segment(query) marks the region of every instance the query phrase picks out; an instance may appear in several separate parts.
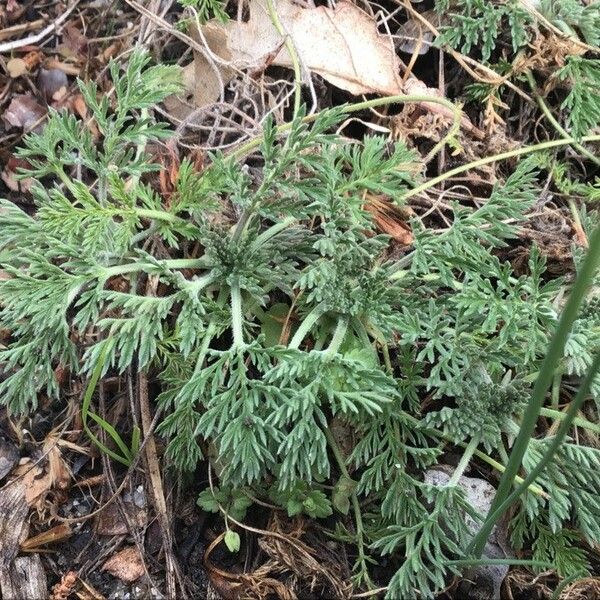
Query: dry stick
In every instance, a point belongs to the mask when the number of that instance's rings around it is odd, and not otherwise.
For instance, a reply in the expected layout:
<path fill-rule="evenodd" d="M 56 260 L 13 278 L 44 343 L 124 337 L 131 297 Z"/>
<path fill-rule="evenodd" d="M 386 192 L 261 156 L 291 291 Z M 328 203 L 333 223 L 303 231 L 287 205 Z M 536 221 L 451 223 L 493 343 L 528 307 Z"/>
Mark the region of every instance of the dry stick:
<path fill-rule="evenodd" d="M 154 436 L 150 429 L 152 421 L 149 399 L 147 375 L 142 371 L 138 375 L 138 391 L 140 404 L 142 428 L 147 439 L 147 443 L 145 451 L 147 467 L 155 506 L 163 540 L 163 549 L 165 556 L 165 565 L 167 593 L 169 598 L 177 598 L 176 576 L 179 580 L 179 573 L 173 553 L 173 540 L 161 476 Z"/>
<path fill-rule="evenodd" d="M 143 539 L 139 532 L 139 528 L 130 515 L 121 494 L 117 494 L 116 502 L 119 513 L 125 522 L 129 533 L 132 537 L 138 551 L 146 579 L 149 584 L 156 589 L 158 589 L 148 569 L 147 563 L 144 557 L 144 546 Z M 104 472 L 106 476 L 106 480 L 110 494 L 114 494 L 117 488 L 116 480 L 113 468 L 113 463 L 107 454 L 102 451 L 101 458 Z M 105 419 L 105 398 L 103 381 L 100 381 L 98 387 L 99 403 L 100 415 Z M 104 429 L 100 428 L 100 439 L 106 446 L 106 433 Z"/>
<path fill-rule="evenodd" d="M 10 51 L 29 45 L 37 44 L 45 37 L 57 29 L 69 16 L 80 2 L 80 0 L 75 0 L 72 5 L 69 6 L 64 13 L 59 16 L 56 20 L 45 28 L 39 33 L 17 40 L 6 42 L 0 44 L 0 53 L 10 52 Z"/>
<path fill-rule="evenodd" d="M 143 15 L 178 39 L 184 42 L 194 50 L 206 57 L 208 61 L 216 72 L 219 78 L 219 73 L 214 64 L 216 56 L 209 49 L 198 42 L 184 32 L 177 29 L 171 25 L 163 18 L 153 13 L 141 4 L 135 0 L 125 0 L 125 2 L 138 12 Z"/>

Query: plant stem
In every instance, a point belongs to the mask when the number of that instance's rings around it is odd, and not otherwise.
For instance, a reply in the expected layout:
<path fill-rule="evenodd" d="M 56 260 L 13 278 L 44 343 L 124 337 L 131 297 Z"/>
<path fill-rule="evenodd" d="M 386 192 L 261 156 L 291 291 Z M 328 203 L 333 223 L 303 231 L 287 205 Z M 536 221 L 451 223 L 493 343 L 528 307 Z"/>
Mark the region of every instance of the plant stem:
<path fill-rule="evenodd" d="M 232 242 L 237 242 L 240 238 L 246 227 L 249 222 L 253 212 L 253 207 L 248 207 L 243 211 L 239 220 L 235 227 L 232 237 Z"/>
<path fill-rule="evenodd" d="M 499 507 L 503 507 L 526 452 L 545 398 L 546 392 L 552 381 L 556 365 L 563 355 L 564 347 L 573 323 L 600 262 L 600 226 L 598 226 L 590 238 L 589 250 L 578 274 L 542 365 L 522 421 L 520 431 L 515 441 L 507 468 L 500 481 L 497 492 L 485 522 L 472 543 L 475 555 L 479 557 L 496 520 L 500 517 Z M 567 414 L 571 413 L 577 402 L 577 397 L 571 405 Z M 560 431 L 566 425 L 570 426 L 570 422 L 566 420 L 561 423 Z M 534 481 L 528 477 L 524 481 Z"/>
<path fill-rule="evenodd" d="M 356 539 L 358 551 L 358 560 L 361 565 L 361 569 L 364 574 L 365 582 L 369 590 L 373 589 L 374 585 L 369 575 L 366 560 L 364 537 L 364 529 L 361 510 L 357 495 L 354 488 L 351 493 L 351 498 L 354 516 L 356 531 Z M 346 467 L 344 458 L 330 429 L 326 426 L 324 433 L 342 476 L 351 481 L 353 481 Z"/>
<path fill-rule="evenodd" d="M 258 248 L 281 231 L 287 228 L 296 223 L 296 219 L 292 217 L 288 217 L 282 221 L 273 225 L 261 233 L 254 241 L 251 245 L 252 249 L 256 249 Z"/>
<path fill-rule="evenodd" d="M 194 370 L 194 374 L 198 374 L 202 369 L 210 343 L 216 331 L 217 316 L 214 313 L 209 322 L 203 337 L 196 363 Z M 224 286 L 220 291 L 216 303 L 221 309 L 224 306 L 227 296 L 226 288 Z"/>
<path fill-rule="evenodd" d="M 506 472 L 506 467 L 502 464 L 480 450 L 476 449 L 472 454 L 477 457 L 489 465 L 496 470 L 502 473 Z M 466 448 L 467 444 L 454 442 L 453 438 L 436 429 L 428 428 L 427 433 L 433 436 L 455 444 L 463 448 Z M 548 498 L 548 494 L 539 486 L 533 484 L 528 487 L 530 492 L 535 494 L 541 497 Z M 403 416 L 416 425 L 419 425 L 419 420 L 415 417 L 403 411 Z M 517 474 L 514 479 L 514 483 L 521 483 L 525 480 Z"/>
<path fill-rule="evenodd" d="M 140 261 L 121 265 L 116 265 L 111 267 L 107 267 L 102 270 L 102 277 L 105 279 L 116 276 L 131 273 L 147 270 L 150 271 L 157 269 L 157 265 Z M 201 257 L 196 259 L 168 259 L 159 262 L 159 266 L 169 269 L 198 269 L 207 267 L 205 260 Z"/>
<path fill-rule="evenodd" d="M 450 178 L 470 170 L 476 168 L 495 162 L 525 155 L 553 148 L 569 145 L 578 140 L 572 137 L 567 137 L 562 139 L 552 140 L 537 144 L 523 147 L 502 153 L 482 158 L 472 162 L 457 167 L 429 180 L 407 192 L 403 196 L 403 200 L 419 194 Z M 580 142 L 596 142 L 600 141 L 600 134 L 581 137 Z"/>
<path fill-rule="evenodd" d="M 349 318 L 346 316 L 341 316 L 338 320 L 336 328 L 334 334 L 330 343 L 325 353 L 328 355 L 334 355 L 339 349 L 345 338 L 347 331 L 349 322 Z"/>
<path fill-rule="evenodd" d="M 545 101 L 537 91 L 536 83 L 532 73 L 530 71 L 526 71 L 525 75 L 531 88 L 538 105 L 547 119 L 559 134 L 566 138 L 570 136 L 569 132 L 558 122 L 550 110 Z M 600 159 L 595 156 L 579 143 L 575 140 L 571 145 L 583 155 L 599 167 L 600 165 Z"/>
<path fill-rule="evenodd" d="M 467 551 L 472 550 L 474 557 L 480 557 L 486 542 L 495 524 L 512 504 L 527 490 L 527 486 L 541 474 L 559 449 L 570 429 L 577 413 L 587 396 L 593 380 L 600 367 L 600 352 L 595 358 L 588 372 L 566 414 L 544 455 L 520 485 L 507 497 L 501 497 L 501 502 L 496 502 L 499 496 L 500 486 L 484 522 L 481 528 L 471 542 Z M 514 458 L 511 453 L 511 460 Z"/>
<path fill-rule="evenodd" d="M 147 209 L 135 208 L 134 210 L 135 214 L 142 218 L 153 220 L 165 221 L 171 223 L 180 222 L 183 220 L 182 218 L 164 211 Z"/>
<path fill-rule="evenodd" d="M 548 570 L 555 570 L 555 565 L 549 562 L 526 559 L 498 559 L 486 558 L 484 559 L 466 559 L 452 560 L 445 562 L 446 565 L 459 566 L 486 566 L 499 565 L 522 566 L 528 566 Z"/>
<path fill-rule="evenodd" d="M 575 417 L 572 422 L 573 426 L 578 427 L 600 434 L 600 425 L 587 420 L 581 417 Z M 542 407 L 539 414 L 556 420 L 564 421 L 567 417 L 567 413 L 558 410 Z"/>
<path fill-rule="evenodd" d="M 319 304 L 305 317 L 302 323 L 301 323 L 292 339 L 288 345 L 288 348 L 293 349 L 297 349 L 305 337 L 326 311 L 326 308 L 324 304 Z"/>
<path fill-rule="evenodd" d="M 291 38 L 285 30 L 275 7 L 273 0 L 267 0 L 267 8 L 271 21 L 278 32 L 284 39 L 286 48 L 290 55 L 294 73 L 294 85 L 295 89 L 294 96 L 294 118 L 299 113 L 301 102 L 301 72 L 298 54 Z"/>
<path fill-rule="evenodd" d="M 377 351 L 375 347 L 371 342 L 368 332 L 363 322 L 359 318 L 355 318 L 353 321 L 355 331 L 363 345 L 366 351 L 367 349 L 376 361 L 378 359 L 378 355 Z"/>
<path fill-rule="evenodd" d="M 477 448 L 480 439 L 480 435 L 474 435 L 466 447 L 464 452 L 452 476 L 448 482 L 448 486 L 455 486 L 467 468 Z"/>
<path fill-rule="evenodd" d="M 244 348 L 243 329 L 243 320 L 242 305 L 241 292 L 238 281 L 235 281 L 232 285 L 230 290 L 231 304 L 231 320 L 233 339 L 233 347 L 238 348 Z"/>
<path fill-rule="evenodd" d="M 557 370 L 554 375 L 552 386 L 551 399 L 551 403 L 554 409 L 558 409 L 560 396 L 560 388 L 562 380 L 562 372 L 559 370 Z"/>
<path fill-rule="evenodd" d="M 454 124 L 460 121 L 462 113 L 461 108 L 447 99 L 434 96 L 424 95 L 394 95 L 351 104 L 340 107 L 344 114 L 349 114 L 363 110 L 394 104 L 419 103 L 425 102 L 441 105 L 451 110 L 454 115 Z M 236 160 L 245 156 L 262 142 L 263 136 L 261 135 L 245 143 L 228 155 L 229 158 Z M 288 122 L 276 127 L 277 133 L 282 134 L 291 130 L 294 124 L 293 122 Z M 305 116 L 301 122 L 308 123 L 314 122 L 321 115 L 323 111 Z"/>

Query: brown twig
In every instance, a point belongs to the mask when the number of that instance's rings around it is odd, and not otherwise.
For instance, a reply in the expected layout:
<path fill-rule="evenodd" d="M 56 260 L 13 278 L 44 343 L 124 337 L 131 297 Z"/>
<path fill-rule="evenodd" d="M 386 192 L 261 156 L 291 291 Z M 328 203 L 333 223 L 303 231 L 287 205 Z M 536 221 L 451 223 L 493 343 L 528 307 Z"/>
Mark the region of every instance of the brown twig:
<path fill-rule="evenodd" d="M 158 522 L 161 530 L 165 557 L 165 566 L 167 593 L 168 598 L 178 598 L 176 580 L 180 580 L 180 575 L 175 557 L 173 553 L 173 540 L 171 526 L 167 508 L 154 436 L 151 430 L 152 417 L 149 400 L 147 375 L 143 372 L 139 372 L 137 377 L 139 402 L 141 414 L 141 421 L 144 434 L 147 439 L 145 451 L 146 464 Z M 181 591 L 185 593 L 182 585 L 180 585 Z"/>
<path fill-rule="evenodd" d="M 29 45 L 37 44 L 48 35 L 57 31 L 59 26 L 64 22 L 77 6 L 81 0 L 75 0 L 56 20 L 38 33 L 20 39 L 2 43 L 0 45 L 0 53 L 5 53 Z"/>

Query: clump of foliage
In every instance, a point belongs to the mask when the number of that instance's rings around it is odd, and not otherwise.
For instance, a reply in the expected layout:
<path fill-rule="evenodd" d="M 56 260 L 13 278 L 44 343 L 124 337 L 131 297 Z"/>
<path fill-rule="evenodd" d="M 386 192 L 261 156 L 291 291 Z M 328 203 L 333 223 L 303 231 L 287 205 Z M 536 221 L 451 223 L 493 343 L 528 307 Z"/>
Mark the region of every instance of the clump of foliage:
<path fill-rule="evenodd" d="M 389 584 L 389 597 L 433 597 L 460 568 L 451 561 L 465 557 L 470 535 L 463 518 L 470 509 L 458 481 L 479 445 L 504 463 L 529 391 L 528 387 L 556 325 L 556 301 L 563 282 L 545 277 L 545 259 L 534 249 L 525 275 L 518 275 L 496 252 L 508 243 L 538 196 L 537 163 L 524 159 L 480 207 L 455 205 L 452 225 L 439 233 L 414 222 L 415 245 L 400 259 L 389 258 L 389 238 L 380 234 L 365 204 L 370 195 L 384 195 L 400 205 L 420 176 L 419 157 L 400 142 L 390 147 L 382 137 L 366 137 L 362 143 L 349 144 L 330 133 L 344 107 L 321 112 L 310 126 L 299 113 L 284 138 L 268 120 L 253 169 L 240 168 L 234 159 L 216 153 L 203 173 L 183 160 L 173 192 L 166 198 L 153 187 L 149 175 L 160 167 L 148 161 L 144 145 L 168 134 L 139 113 L 179 89 L 177 69 L 148 66 L 148 57 L 136 52 L 125 71 L 111 64 L 114 95 L 100 99 L 94 84 L 79 84 L 101 136 L 94 140 L 84 123 L 64 113 L 52 113 L 43 132 L 27 136 L 21 155 L 29 161 L 37 212 L 32 216 L 7 200 L 0 205 L 0 267 L 8 275 L 0 281 L 0 327 L 10 329 L 11 339 L 0 351 L 2 403 L 14 414 L 35 409 L 39 393 L 58 399 L 57 366 L 79 376 L 118 374 L 130 369 L 152 372 L 162 390 L 157 402 L 165 414 L 158 431 L 169 440 L 168 455 L 180 470 L 193 471 L 207 459 L 219 482 L 198 499 L 203 508 L 242 520 L 254 497 L 277 503 L 291 515 L 338 518 L 334 536 L 356 547 L 356 584 L 369 584 L 371 560 L 390 554 L 398 567 Z M 578 572 L 585 561 L 567 527 L 575 525 L 590 543 L 600 542 L 598 488 L 584 473 L 600 468 L 598 451 L 567 443 L 552 469 L 539 480 L 545 494 L 526 493 L 515 517 L 513 540 L 523 546 L 530 530 L 540 532 L 535 556 L 559 561 L 561 574 Z M 438 462 L 443 442 L 466 448 L 464 457 L 447 486 L 426 485 L 423 472 Z M 346 456 L 331 431 L 335 419 L 357 442 Z M 424 416 L 420 404 L 424 394 L 448 406 Z M 524 468 L 528 469 L 545 442 L 542 438 L 531 446 Z M 577 358 L 573 339 L 564 360 L 570 365 Z M 239 540 L 229 536 L 230 548 L 239 547 Z"/>

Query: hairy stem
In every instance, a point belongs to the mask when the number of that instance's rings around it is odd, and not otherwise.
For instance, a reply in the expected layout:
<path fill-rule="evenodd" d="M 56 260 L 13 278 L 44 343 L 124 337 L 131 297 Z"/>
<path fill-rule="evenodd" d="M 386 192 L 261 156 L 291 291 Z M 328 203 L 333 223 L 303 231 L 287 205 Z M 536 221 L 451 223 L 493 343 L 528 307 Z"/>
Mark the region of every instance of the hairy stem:
<path fill-rule="evenodd" d="M 241 291 L 239 286 L 239 282 L 236 281 L 231 287 L 230 293 L 231 301 L 231 322 L 233 338 L 233 347 L 238 348 L 244 348 L 243 329 L 243 319 L 242 306 Z"/>
<path fill-rule="evenodd" d="M 301 71 L 299 57 L 293 42 L 290 36 L 285 30 L 278 14 L 273 0 L 267 0 L 267 8 L 271 20 L 278 33 L 284 38 L 284 42 L 290 56 L 294 73 L 294 85 L 295 89 L 294 96 L 294 117 L 298 114 L 301 103 Z"/>
<path fill-rule="evenodd" d="M 134 211 L 139 217 L 144 218 L 151 220 L 165 221 L 171 223 L 183 222 L 182 218 L 167 212 L 158 210 L 145 209 L 135 208 Z"/>
<path fill-rule="evenodd" d="M 374 588 L 373 583 L 369 576 L 365 550 L 364 533 L 364 529 L 361 510 L 356 491 L 353 489 L 351 493 L 351 499 L 355 523 L 358 554 L 358 558 L 364 577 L 365 583 L 369 590 Z M 324 431 L 328 444 L 333 454 L 342 476 L 351 481 L 352 480 L 346 466 L 344 458 L 330 429 L 327 426 Z"/>
<path fill-rule="evenodd" d="M 344 114 L 349 114 L 373 108 L 395 104 L 420 103 L 426 103 L 438 104 L 447 108 L 453 112 L 454 120 L 452 131 L 454 130 L 454 125 L 460 122 L 462 114 L 461 108 L 447 99 L 434 96 L 424 95 L 394 95 L 351 104 L 340 107 Z M 254 149 L 259 146 L 263 138 L 261 134 L 255 138 L 245 143 L 228 155 L 232 160 L 237 160 L 245 156 Z M 291 130 L 294 126 L 294 122 L 289 122 L 276 127 L 277 133 L 282 134 Z M 305 123 L 310 123 L 315 121 L 323 112 L 319 112 L 306 116 L 301 120 Z"/>
<path fill-rule="evenodd" d="M 455 176 L 470 170 L 476 168 L 495 162 L 526 155 L 550 149 L 569 145 L 577 141 L 574 137 L 569 136 L 561 139 L 552 140 L 530 146 L 526 146 L 502 153 L 482 158 L 477 160 L 457 167 L 429 180 L 407 192 L 403 196 L 403 200 L 422 193 L 427 190 Z M 580 142 L 596 142 L 600 141 L 600 134 L 581 137 Z"/>
<path fill-rule="evenodd" d="M 537 91 L 536 82 L 531 72 L 527 71 L 525 74 L 538 105 L 547 119 L 557 132 L 565 138 L 569 137 L 569 133 L 556 119 L 550 110 L 545 101 Z M 575 140 L 571 145 L 583 155 L 600 167 L 600 158 L 597 157 Z"/>
<path fill-rule="evenodd" d="M 449 486 L 453 486 L 457 484 L 467 468 L 477 448 L 480 439 L 480 435 L 475 435 L 470 441 L 466 447 L 464 452 L 451 478 L 448 483 Z"/>
<path fill-rule="evenodd" d="M 288 346 L 291 349 L 297 349 L 305 337 L 326 311 L 326 308 L 324 304 L 319 304 L 306 316 L 293 337 Z"/>
<path fill-rule="evenodd" d="M 349 321 L 348 316 L 343 316 L 338 319 L 337 325 L 335 330 L 331 341 L 325 353 L 328 355 L 332 355 L 338 352 L 339 348 L 343 342 L 345 338 L 347 332 Z"/>
<path fill-rule="evenodd" d="M 204 333 L 200 347 L 194 370 L 194 374 L 198 374 L 202 370 L 207 353 L 211 342 L 216 332 L 217 319 L 216 314 L 213 314 Z M 216 303 L 221 309 L 225 304 L 227 296 L 226 288 L 221 288 Z"/>
<path fill-rule="evenodd" d="M 116 276 L 143 271 L 156 271 L 157 265 L 141 261 L 103 268 L 101 272 L 101 278 L 106 279 Z M 206 261 L 202 258 L 196 259 L 169 259 L 158 262 L 158 265 L 166 269 L 195 269 L 206 268 Z"/>
<path fill-rule="evenodd" d="M 261 233 L 254 241 L 251 246 L 254 250 L 258 248 L 265 243 L 270 239 L 285 229 L 296 223 L 296 219 L 292 217 L 288 217 L 280 222 L 273 225 Z"/>

